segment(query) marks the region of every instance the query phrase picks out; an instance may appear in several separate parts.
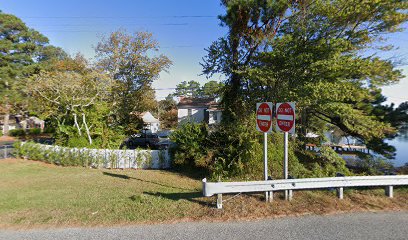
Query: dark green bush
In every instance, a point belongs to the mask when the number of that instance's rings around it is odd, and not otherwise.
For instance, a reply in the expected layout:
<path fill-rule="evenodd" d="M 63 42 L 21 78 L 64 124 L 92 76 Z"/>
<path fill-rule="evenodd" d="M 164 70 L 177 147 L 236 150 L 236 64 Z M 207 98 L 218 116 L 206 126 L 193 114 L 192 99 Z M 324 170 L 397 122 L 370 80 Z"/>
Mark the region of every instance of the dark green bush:
<path fill-rule="evenodd" d="M 90 147 L 88 139 L 84 136 L 73 136 L 68 139 L 67 147 L 79 147 L 77 148 L 85 147 Z"/>
<path fill-rule="evenodd" d="M 171 134 L 170 138 L 177 145 L 173 148 L 171 150 L 173 154 L 173 162 L 175 166 L 188 167 L 196 167 L 200 168 L 204 167 L 208 167 L 209 160 L 210 160 L 208 152 L 208 129 L 206 125 L 202 123 L 201 124 L 193 123 L 185 123 L 179 128 Z"/>
<path fill-rule="evenodd" d="M 12 129 L 14 130 L 10 130 L 9 133 L 10 136 L 25 136 L 26 134 L 25 130 L 23 129 Z"/>
<path fill-rule="evenodd" d="M 178 146 L 172 149 L 173 155 L 173 163 L 178 166 L 185 167 L 192 167 L 204 169 L 211 173 L 212 180 L 225 179 L 233 179 L 260 180 L 264 179 L 263 146 L 263 134 L 255 130 L 255 114 L 239 123 L 230 124 L 224 123 L 209 131 L 205 124 L 186 123 L 178 129 L 172 134 L 171 138 Z M 289 143 L 288 162 L 289 160 L 289 175 L 297 178 L 310 177 L 318 177 L 335 176 L 337 171 L 350 176 L 351 172 L 347 169 L 345 161 L 335 152 L 332 149 L 323 147 L 319 153 L 304 151 L 300 141 L 294 138 L 290 138 Z M 284 148 L 283 133 L 273 132 L 268 135 L 268 175 L 275 179 L 283 178 L 283 170 Z"/>
<path fill-rule="evenodd" d="M 229 125 L 220 125 L 210 136 L 209 141 L 213 143 L 213 161 L 211 169 L 213 179 L 224 178 L 236 178 L 248 180 L 260 180 L 264 179 L 263 146 L 263 134 L 255 130 L 255 115 L 253 118 L 249 118 L 239 124 Z M 275 179 L 283 178 L 283 134 L 274 132 L 268 135 L 268 175 Z M 309 171 L 300 164 L 294 152 L 294 141 L 290 141 L 289 146 L 289 153 L 288 157 L 289 165 L 289 174 L 297 178 L 309 175 Z"/>
<path fill-rule="evenodd" d="M 41 134 L 41 129 L 39 128 L 31 128 L 31 130 L 30 128 L 28 132 L 29 134 L 30 135 L 37 135 Z"/>
<path fill-rule="evenodd" d="M 43 132 L 46 133 L 50 134 L 51 133 L 55 133 L 55 128 L 51 127 L 45 127 Z"/>

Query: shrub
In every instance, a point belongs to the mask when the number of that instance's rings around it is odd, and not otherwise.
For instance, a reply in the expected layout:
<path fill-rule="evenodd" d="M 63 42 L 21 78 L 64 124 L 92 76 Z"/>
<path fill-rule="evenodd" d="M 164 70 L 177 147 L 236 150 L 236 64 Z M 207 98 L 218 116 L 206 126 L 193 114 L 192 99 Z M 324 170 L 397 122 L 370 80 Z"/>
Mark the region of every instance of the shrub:
<path fill-rule="evenodd" d="M 213 179 L 224 178 L 244 179 L 246 180 L 253 179 L 264 180 L 263 145 L 263 135 L 255 130 L 255 116 L 243 121 L 239 124 L 229 125 L 220 125 L 210 136 L 209 142 L 213 143 L 212 149 L 213 159 L 211 170 Z M 275 179 L 283 177 L 283 160 L 284 156 L 283 151 L 283 134 L 274 132 L 268 135 L 268 175 Z M 299 162 L 294 152 L 295 145 L 294 141 L 290 141 L 289 146 L 288 158 L 289 164 L 289 175 L 297 177 L 303 177 L 309 174 L 307 170 Z"/>
<path fill-rule="evenodd" d="M 76 148 L 74 147 L 80 148 L 85 147 L 89 147 L 89 143 L 88 139 L 84 136 L 72 136 L 68 139 L 67 146 L 67 147 Z"/>
<path fill-rule="evenodd" d="M 359 161 L 358 159 L 355 163 L 355 171 L 360 174 L 369 175 L 380 175 L 384 174 L 391 173 L 395 170 L 394 169 L 392 162 L 388 159 L 382 157 L 370 155 L 368 154 L 360 154 L 359 157 Z"/>
<path fill-rule="evenodd" d="M 21 141 L 17 141 L 13 143 L 14 151 L 14 153 L 13 153 L 16 158 L 24 157 L 22 155 L 22 145 Z"/>
<path fill-rule="evenodd" d="M 10 136 L 25 136 L 26 134 L 25 130 L 23 129 L 12 129 L 14 130 L 10 130 L 9 133 Z"/>
<path fill-rule="evenodd" d="M 211 173 L 211 180 L 226 179 L 231 179 L 260 180 L 264 179 L 263 146 L 263 135 L 255 130 L 255 114 L 237 123 L 232 124 L 224 123 L 217 126 L 210 131 L 204 124 L 186 123 L 174 132 L 171 136 L 172 141 L 176 143 L 176 147 L 171 150 L 173 154 L 174 164 L 182 168 L 189 167 L 200 168 Z M 322 148 L 319 153 L 309 152 L 305 151 L 300 141 L 292 137 L 289 142 L 288 155 L 289 171 L 289 175 L 297 178 L 308 177 L 318 177 L 335 176 L 337 171 L 350 176 L 351 172 L 347 169 L 345 161 L 335 152 L 330 148 Z M 273 132 L 268 135 L 268 174 L 274 179 L 278 179 L 283 178 L 283 170 L 284 148 L 283 133 Z"/>
<path fill-rule="evenodd" d="M 55 128 L 51 127 L 45 127 L 43 131 L 45 133 L 49 133 L 47 134 L 54 133 L 55 133 Z"/>
<path fill-rule="evenodd" d="M 32 128 L 28 130 L 29 135 L 37 135 L 41 134 L 41 129 L 39 128 Z"/>
<path fill-rule="evenodd" d="M 190 167 L 208 167 L 209 161 L 210 160 L 208 153 L 208 130 L 207 126 L 203 123 L 199 124 L 195 123 L 185 123 L 179 128 L 171 134 L 170 139 L 176 144 L 171 150 L 173 157 L 175 166 L 192 168 Z"/>

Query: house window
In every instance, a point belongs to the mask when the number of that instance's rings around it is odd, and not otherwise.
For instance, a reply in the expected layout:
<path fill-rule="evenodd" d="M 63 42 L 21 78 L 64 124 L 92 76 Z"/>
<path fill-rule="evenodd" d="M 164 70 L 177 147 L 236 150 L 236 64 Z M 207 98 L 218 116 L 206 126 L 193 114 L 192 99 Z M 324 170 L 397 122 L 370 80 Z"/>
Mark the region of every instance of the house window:
<path fill-rule="evenodd" d="M 188 117 L 191 117 L 192 115 L 192 109 L 188 109 Z"/>

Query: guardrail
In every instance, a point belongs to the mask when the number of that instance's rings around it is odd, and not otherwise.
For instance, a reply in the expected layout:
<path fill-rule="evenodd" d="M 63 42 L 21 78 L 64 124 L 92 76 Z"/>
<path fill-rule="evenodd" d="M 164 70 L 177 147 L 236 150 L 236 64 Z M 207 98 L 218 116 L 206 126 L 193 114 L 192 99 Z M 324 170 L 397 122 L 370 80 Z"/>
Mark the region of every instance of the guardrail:
<path fill-rule="evenodd" d="M 388 197 L 393 197 L 393 186 L 408 185 L 408 175 L 394 175 L 392 176 L 366 176 L 344 177 L 316 178 L 294 179 L 289 179 L 261 181 L 237 182 L 208 182 L 205 178 L 202 180 L 203 184 L 203 195 L 207 197 L 217 195 L 217 208 L 222 208 L 222 194 L 231 193 L 256 192 L 270 192 L 270 199 L 273 200 L 273 191 L 289 191 L 289 201 L 292 197 L 292 190 L 308 190 L 315 189 L 336 188 L 337 192 L 337 196 L 341 199 L 343 199 L 343 187 L 364 187 L 385 186 L 385 192 Z"/>

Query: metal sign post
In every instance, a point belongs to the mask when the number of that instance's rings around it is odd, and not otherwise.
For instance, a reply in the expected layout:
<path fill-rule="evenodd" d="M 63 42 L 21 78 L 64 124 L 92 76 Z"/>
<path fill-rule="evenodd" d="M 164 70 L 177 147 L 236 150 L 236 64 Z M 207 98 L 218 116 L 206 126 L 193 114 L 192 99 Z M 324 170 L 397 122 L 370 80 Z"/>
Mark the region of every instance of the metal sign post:
<path fill-rule="evenodd" d="M 264 180 L 267 181 L 268 179 L 268 173 L 267 150 L 267 133 L 265 132 L 263 133 L 264 137 L 264 146 L 263 150 L 264 162 Z M 268 192 L 265 192 L 265 199 L 266 201 L 270 201 L 269 194 Z"/>
<path fill-rule="evenodd" d="M 284 179 L 288 179 L 288 132 L 284 132 L 284 158 L 283 173 Z M 289 198 L 288 194 L 288 190 L 285 190 L 285 200 L 288 200 Z"/>
<path fill-rule="evenodd" d="M 264 162 L 264 178 L 266 182 L 268 179 L 268 173 L 267 152 L 267 133 L 272 131 L 272 103 L 270 102 L 264 102 L 262 103 L 257 103 L 256 108 L 257 115 L 256 124 L 256 129 L 261 132 L 263 132 L 264 138 L 264 146 L 263 150 Z M 272 192 L 265 192 L 265 200 L 267 201 L 271 201 L 273 196 L 272 197 Z"/>
<path fill-rule="evenodd" d="M 288 137 L 289 133 L 294 134 L 295 132 L 295 102 L 288 102 L 286 103 L 277 103 L 276 108 L 276 112 L 277 122 L 276 127 L 277 131 L 284 132 L 284 156 L 283 171 L 283 175 L 284 179 L 288 179 Z M 285 190 L 285 200 L 291 200 L 292 196 L 292 191 Z"/>

